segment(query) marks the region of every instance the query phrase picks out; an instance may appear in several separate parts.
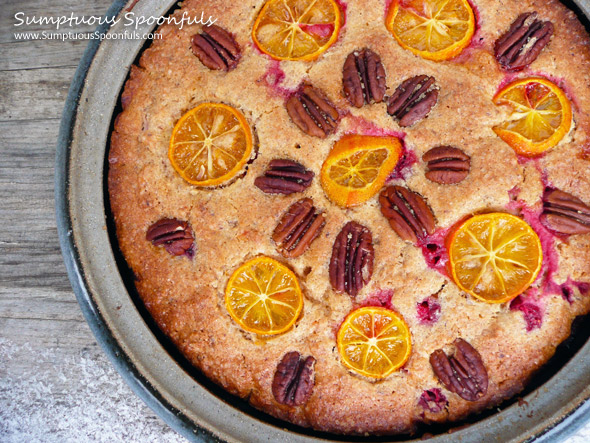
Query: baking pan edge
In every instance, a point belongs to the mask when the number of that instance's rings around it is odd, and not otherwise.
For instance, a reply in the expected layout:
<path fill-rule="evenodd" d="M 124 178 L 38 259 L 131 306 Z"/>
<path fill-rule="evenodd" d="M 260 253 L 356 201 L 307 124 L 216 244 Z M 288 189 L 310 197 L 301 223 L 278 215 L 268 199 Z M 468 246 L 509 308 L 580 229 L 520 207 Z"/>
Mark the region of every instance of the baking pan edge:
<path fill-rule="evenodd" d="M 138 368 L 126 348 L 100 311 L 97 301 L 85 272 L 96 272 L 86 268 L 78 250 L 78 243 L 73 227 L 76 221 L 71 212 L 69 197 L 71 193 L 70 168 L 71 145 L 78 115 L 81 94 L 86 86 L 87 74 L 101 44 L 97 39 L 89 43 L 77 69 L 66 100 L 59 132 L 56 156 L 55 189 L 56 216 L 60 244 L 69 278 L 83 313 L 94 335 L 117 370 L 126 382 L 141 399 L 168 424 L 183 436 L 192 441 L 215 441 L 217 432 L 209 430 L 187 416 L 167 400 L 165 393 L 160 391 Z M 563 407 L 547 417 L 542 426 L 538 425 L 527 431 L 511 437 L 515 441 L 554 441 L 563 439 L 585 424 L 590 414 L 590 390 L 586 385 L 586 389 L 580 389 L 579 394 L 571 398 L 567 407 Z M 590 372 L 589 359 L 583 356 L 590 354 L 590 341 L 578 353 L 575 357 L 546 384 L 560 385 L 554 380 L 559 377 L 566 387 L 569 380 L 580 383 L 580 370 Z M 126 1 L 116 0 L 105 15 L 111 17 L 118 15 L 125 6 Z M 469 441 L 472 436 L 467 429 L 452 434 L 452 440 Z M 587 0 L 575 1 L 589 18 L 590 5 Z M 544 385 L 525 398 L 531 402 L 546 386 Z M 108 26 L 104 25 L 96 29 L 100 32 L 108 32 Z M 481 425 L 486 422 L 495 420 L 493 416 L 477 423 Z M 445 439 L 445 436 L 437 436 L 432 441 Z M 576 363 L 577 369 L 569 368 Z"/>
<path fill-rule="evenodd" d="M 75 73 L 68 92 L 61 120 L 57 142 L 54 185 L 57 226 L 59 241 L 68 276 L 81 310 L 94 336 L 117 371 L 136 394 L 161 418 L 177 432 L 192 441 L 218 441 L 211 432 L 194 424 L 183 414 L 175 410 L 149 383 L 140 373 L 116 340 L 98 309 L 89 289 L 75 243 L 69 206 L 69 163 L 70 145 L 80 96 L 85 83 L 87 73 L 100 44 L 100 40 L 91 40 L 85 50 Z M 122 11 L 127 1 L 115 0 L 105 14 L 105 17 L 115 17 Z M 107 32 L 110 25 L 106 23 L 96 28 L 99 33 Z"/>

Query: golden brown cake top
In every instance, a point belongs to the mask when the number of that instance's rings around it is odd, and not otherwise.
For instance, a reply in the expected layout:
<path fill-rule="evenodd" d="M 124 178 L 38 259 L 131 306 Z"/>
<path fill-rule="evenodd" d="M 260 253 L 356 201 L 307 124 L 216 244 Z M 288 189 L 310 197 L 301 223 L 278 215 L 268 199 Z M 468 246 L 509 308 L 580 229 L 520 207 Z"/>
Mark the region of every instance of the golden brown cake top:
<path fill-rule="evenodd" d="M 539 220 L 547 187 L 558 189 L 590 203 L 589 131 L 590 127 L 590 40 L 574 14 L 557 1 L 509 1 L 477 0 L 473 4 L 478 25 L 470 44 L 459 56 L 447 61 L 429 61 L 401 47 L 385 25 L 387 4 L 352 0 L 339 5 L 345 19 L 334 43 L 314 61 L 277 61 L 262 53 L 251 40 L 252 27 L 264 1 L 231 2 L 187 0 L 175 14 L 203 12 L 217 18 L 216 25 L 229 31 L 241 49 L 240 61 L 229 69 L 211 70 L 193 51 L 191 43 L 202 27 L 165 25 L 158 29 L 163 39 L 154 41 L 131 71 L 122 96 L 123 111 L 116 119 L 109 156 L 109 194 L 121 249 L 135 275 L 137 288 L 152 317 L 189 360 L 220 385 L 268 413 L 300 425 L 341 433 L 391 433 L 412 431 L 418 421 L 451 421 L 496 404 L 520 391 L 533 372 L 549 359 L 556 347 L 568 334 L 572 318 L 590 309 L 587 291 L 590 280 L 590 235 L 554 236 Z M 511 212 L 523 218 L 540 236 L 544 260 L 539 277 L 528 291 L 511 303 L 487 304 L 460 290 L 444 270 L 444 241 L 447 230 L 467 216 L 488 212 Z M 383 215 L 378 192 L 360 205 L 347 208 L 337 205 L 327 195 L 320 182 L 321 168 L 336 142 L 348 134 L 397 136 L 404 144 L 396 171 L 387 183 L 413 191 L 424 200 L 434 216 L 435 228 L 427 243 L 402 240 Z M 203 189 L 190 184 L 177 173 L 167 157 L 173 129 L 185 112 L 205 102 L 223 103 L 241 111 L 253 133 L 256 153 L 245 174 L 223 188 Z M 233 272 L 247 260 L 263 255 L 280 261 L 297 275 L 303 296 L 303 312 L 291 329 L 277 336 L 261 336 L 243 330 L 228 313 L 224 291 Z M 573 128 L 556 147 L 531 160 L 520 156 L 491 129 L 507 120 L 511 110 L 492 101 L 497 92 L 513 80 L 536 76 L 550 79 L 566 93 L 573 110 Z M 412 352 L 404 366 L 379 382 L 355 373 L 342 363 L 335 336 L 344 319 L 354 308 L 367 305 L 388 307 L 402 316 L 410 331 Z M 437 98 L 426 117 L 407 127 L 387 113 L 388 100 L 356 108 L 343 94 L 343 68 L 350 53 L 365 48 L 379 56 L 386 75 L 387 99 L 409 78 L 424 76 L 434 78 Z M 372 276 L 353 297 L 334 288 L 330 278 L 330 261 L 337 236 L 348 222 L 356 222 L 370 231 L 373 248 Z M 525 71 L 506 74 L 494 56 L 494 44 L 521 14 L 533 11 L 554 25 L 553 37 Z M 450 356 L 458 337 L 477 350 L 488 375 L 486 395 L 470 402 L 445 387 L 433 370 L 429 356 L 441 348 Z M 325 221 L 322 231 L 302 254 L 286 259 L 280 252 L 272 235 L 286 209 L 306 197 Z M 294 406 L 278 403 L 272 387 L 278 363 L 291 351 L 315 358 L 313 391 L 303 404 Z M 338 113 L 338 124 L 320 138 L 303 132 L 285 105 L 303 83 L 317 87 Z M 265 193 L 255 182 L 277 158 L 295 161 L 315 175 L 300 192 L 287 195 Z M 161 218 L 186 222 L 194 239 L 194 257 L 173 254 L 145 239 L 147 230 Z M 467 165 L 468 174 L 437 180 L 457 183 L 438 183 L 425 175 L 433 167 L 423 155 L 439 145 L 461 150 L 445 152 Z"/>

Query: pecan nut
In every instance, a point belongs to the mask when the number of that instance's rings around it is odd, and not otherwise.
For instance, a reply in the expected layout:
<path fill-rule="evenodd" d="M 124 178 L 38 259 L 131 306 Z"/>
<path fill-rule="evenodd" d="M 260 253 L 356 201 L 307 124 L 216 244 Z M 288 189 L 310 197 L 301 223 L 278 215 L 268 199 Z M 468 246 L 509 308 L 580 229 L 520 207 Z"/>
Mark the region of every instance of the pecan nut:
<path fill-rule="evenodd" d="M 439 349 L 433 352 L 430 357 L 430 362 L 434 372 L 438 379 L 448 390 L 457 394 L 462 398 L 468 401 L 477 401 L 487 393 L 488 383 L 488 374 L 480 355 L 469 343 L 459 338 L 454 341 L 455 351 L 453 356 L 447 356 L 443 350 Z"/>
<path fill-rule="evenodd" d="M 322 91 L 307 84 L 305 84 L 294 94 L 286 101 L 286 109 L 292 121 L 304 132 L 309 135 L 324 138 L 335 131 L 339 122 L 339 115 L 338 111 L 327 99 Z"/>
<path fill-rule="evenodd" d="M 381 192 L 379 199 L 382 214 L 387 218 L 392 228 L 403 240 L 415 242 L 433 233 L 435 228 L 435 219 L 431 210 L 424 199 L 418 194 L 406 188 L 399 186 L 389 186 Z"/>
<path fill-rule="evenodd" d="M 543 197 L 543 211 L 540 217 L 541 223 L 550 230 L 560 233 L 569 235 L 590 233 L 590 207 L 577 197 L 558 189 L 547 189 Z"/>
<path fill-rule="evenodd" d="M 376 53 L 366 48 L 359 51 L 355 51 L 349 54 L 346 59 L 343 68 L 343 91 L 345 96 L 351 105 L 360 108 L 364 104 L 379 103 L 383 101 L 386 89 L 386 76 L 384 68 L 380 58 Z"/>
<path fill-rule="evenodd" d="M 325 224 L 325 218 L 324 214 L 317 212 L 310 198 L 304 198 L 291 205 L 281 218 L 272 235 L 272 238 L 278 246 L 279 252 L 284 256 L 288 258 L 292 258 L 300 256 L 308 249 L 310 245 L 320 234 Z"/>
<path fill-rule="evenodd" d="M 407 79 L 399 86 L 391 97 L 389 97 L 387 108 L 388 114 L 396 118 L 402 127 L 408 127 L 427 117 L 431 110 L 437 102 L 439 90 L 435 85 L 435 78 L 424 75 L 419 75 Z"/>
<path fill-rule="evenodd" d="M 230 33 L 221 27 L 214 25 L 203 27 L 201 34 L 196 34 L 192 37 L 191 46 L 193 54 L 208 68 L 212 70 L 217 70 L 230 71 L 236 67 L 241 57 L 241 50 L 238 44 Z"/>
<path fill-rule="evenodd" d="M 428 170 L 425 175 L 427 179 L 436 183 L 443 184 L 455 184 L 464 180 L 469 173 L 470 165 L 470 157 L 461 150 L 450 146 L 438 146 L 425 153 L 422 158 L 427 164 Z"/>
<path fill-rule="evenodd" d="M 313 172 L 308 170 L 302 165 L 292 160 L 284 159 L 274 159 L 269 164 L 263 176 L 255 178 L 254 184 L 265 193 L 272 194 L 290 194 L 303 191 L 310 186 L 314 176 Z"/>
<path fill-rule="evenodd" d="M 146 240 L 151 241 L 154 246 L 163 246 L 169 254 L 177 256 L 186 255 L 191 259 L 194 255 L 194 239 L 192 231 L 187 222 L 174 219 L 164 218 L 152 224 L 148 229 L 146 235 Z"/>
<path fill-rule="evenodd" d="M 369 282 L 373 272 L 374 249 L 370 230 L 357 222 L 351 221 L 345 225 L 336 238 L 333 247 L 329 270 L 330 283 L 334 289 L 341 292 L 345 292 L 354 297 Z"/>
<path fill-rule="evenodd" d="M 519 71 L 525 68 L 535 61 L 543 49 L 549 42 L 553 34 L 554 28 L 553 24 L 549 21 L 545 21 L 537 20 L 537 12 L 528 12 L 520 15 L 511 25 L 508 31 L 499 38 L 495 44 L 495 57 L 502 68 L 507 71 Z"/>
<path fill-rule="evenodd" d="M 284 355 L 275 372 L 272 384 L 272 392 L 275 399 L 278 403 L 284 404 L 290 406 L 300 406 L 308 401 L 312 393 L 315 382 L 314 367 L 316 361 L 314 357 L 310 356 L 303 358 L 300 353 L 295 350 Z"/>

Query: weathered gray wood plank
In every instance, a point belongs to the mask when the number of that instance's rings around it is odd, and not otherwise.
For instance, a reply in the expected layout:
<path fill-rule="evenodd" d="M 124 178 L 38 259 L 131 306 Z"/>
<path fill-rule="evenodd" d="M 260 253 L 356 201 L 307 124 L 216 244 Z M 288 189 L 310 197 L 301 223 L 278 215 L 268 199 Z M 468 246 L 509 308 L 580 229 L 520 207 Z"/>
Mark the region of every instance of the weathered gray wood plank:
<path fill-rule="evenodd" d="M 70 291 L 58 243 L 56 242 L 57 232 L 55 224 L 53 190 L 55 148 L 53 144 L 57 136 L 57 120 L 41 120 L 19 121 L 0 122 L 0 144 L 2 151 L 0 158 L 0 227 L 0 261 L 6 268 L 5 272 L 0 273 L 0 295 L 10 288 L 17 288 L 21 291 L 25 288 L 50 288 L 54 291 Z M 13 304 L 22 303 L 23 299 L 12 300 Z"/>
<path fill-rule="evenodd" d="M 0 44 L 0 71 L 9 70 L 23 70 L 55 67 L 58 62 L 60 67 L 77 67 L 81 55 L 88 42 L 83 40 L 70 40 L 66 41 L 46 40 L 34 40 L 32 41 L 13 41 Z M 31 59 L 30 53 L 35 53 L 35 57 Z"/>
<path fill-rule="evenodd" d="M 0 121 L 31 120 L 60 118 L 71 79 L 75 71 L 74 66 L 64 68 L 46 68 L 42 69 L 0 72 L 0 96 L 4 98 L 0 104 Z"/>

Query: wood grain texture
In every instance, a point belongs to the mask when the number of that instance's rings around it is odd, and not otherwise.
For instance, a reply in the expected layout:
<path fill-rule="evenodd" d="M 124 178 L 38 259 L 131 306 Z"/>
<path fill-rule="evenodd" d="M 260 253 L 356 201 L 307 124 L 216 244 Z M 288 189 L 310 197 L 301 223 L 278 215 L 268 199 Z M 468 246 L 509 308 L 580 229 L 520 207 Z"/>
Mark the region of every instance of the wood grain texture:
<path fill-rule="evenodd" d="M 59 247 L 55 219 L 53 190 L 55 147 L 62 109 L 73 74 L 87 41 L 16 41 L 14 37 L 14 13 L 23 10 L 29 15 L 103 15 L 111 0 L 53 0 L 49 3 L 26 0 L 18 2 L 3 2 L 0 17 L 0 442 L 62 442 L 66 441 L 151 442 L 179 442 L 184 440 L 167 426 L 132 393 L 112 367 L 96 342 L 83 318 L 67 278 Z M 570 439 L 570 443 L 590 440 L 590 425 Z M 26 31 L 38 31 L 49 28 L 39 25 L 28 27 Z M 76 31 L 87 32 L 93 29 L 78 27 Z"/>
<path fill-rule="evenodd" d="M 65 41 L 51 40 L 39 41 L 21 41 L 5 42 L 0 44 L 0 71 L 29 70 L 43 68 L 54 68 L 58 62 L 58 67 L 68 67 L 75 68 L 78 64 L 80 57 L 86 46 L 87 41 L 81 40 Z M 34 51 L 36 55 L 32 60 L 30 56 L 31 51 Z M 27 47 L 24 52 L 23 47 Z"/>

